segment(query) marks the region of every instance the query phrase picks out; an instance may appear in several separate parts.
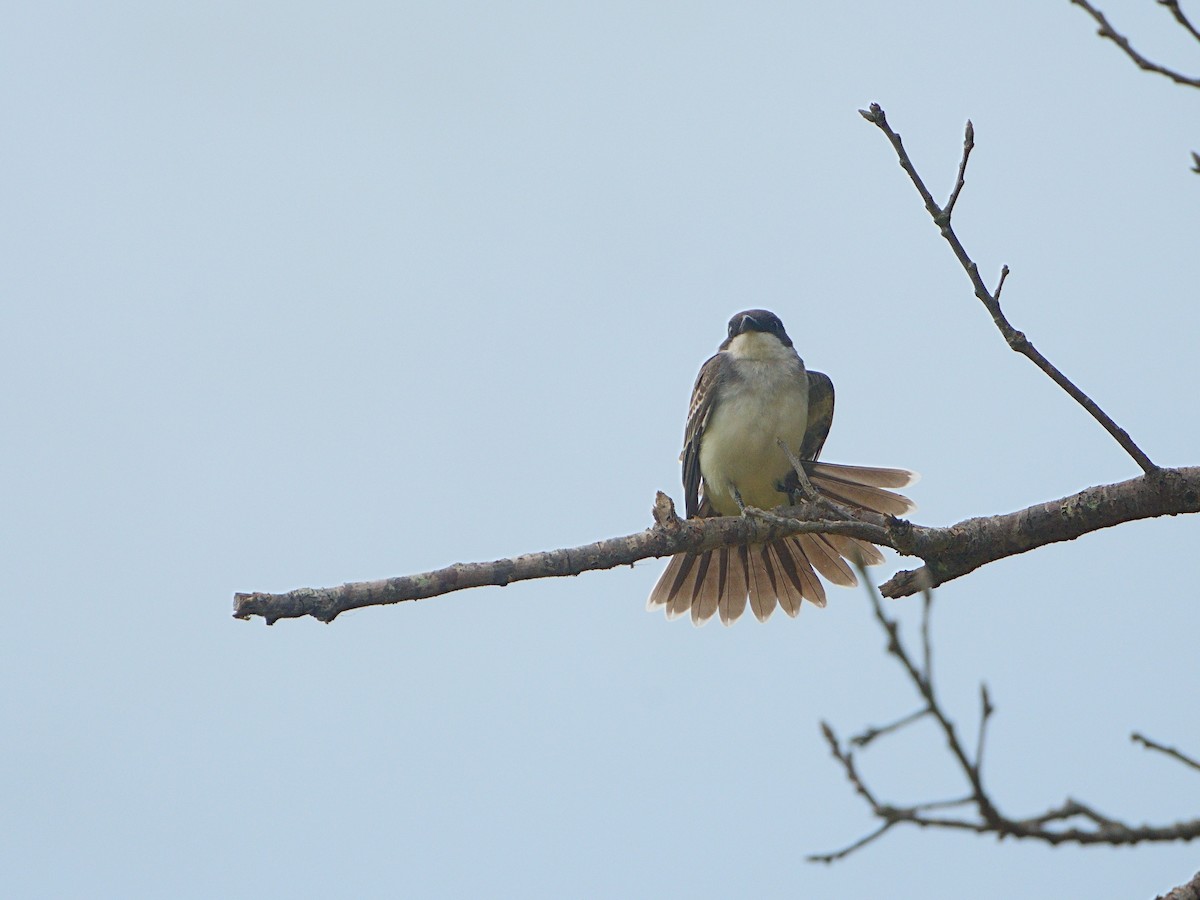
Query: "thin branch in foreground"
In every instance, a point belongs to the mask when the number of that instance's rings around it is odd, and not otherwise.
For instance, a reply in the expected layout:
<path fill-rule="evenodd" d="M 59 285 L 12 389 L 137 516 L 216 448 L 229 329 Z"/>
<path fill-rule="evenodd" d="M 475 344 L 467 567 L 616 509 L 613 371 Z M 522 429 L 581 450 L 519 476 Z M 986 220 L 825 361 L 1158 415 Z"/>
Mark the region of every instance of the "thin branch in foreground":
<path fill-rule="evenodd" d="M 838 851 L 813 854 L 807 858 L 814 863 L 832 863 L 875 841 L 899 824 L 907 822 L 922 827 L 950 829 L 1044 842 L 1051 845 L 1073 843 L 1078 844 L 1131 845 L 1143 842 L 1188 841 L 1200 838 L 1200 819 L 1163 826 L 1132 826 L 1071 798 L 1036 815 L 1018 819 L 1004 815 L 983 784 L 983 762 L 986 727 L 995 710 L 985 685 L 980 687 L 979 733 L 974 760 L 968 756 L 956 727 L 938 701 L 932 678 L 924 678 L 912 654 L 900 637 L 900 624 L 887 615 L 865 570 L 859 569 L 875 618 L 887 636 L 887 652 L 894 656 L 927 707 L 920 715 L 909 715 L 872 735 L 891 733 L 929 714 L 937 721 L 955 765 L 970 790 L 964 798 L 898 806 L 883 802 L 860 774 L 852 749 L 854 738 L 844 746 L 828 722 L 820 724 L 831 754 L 854 789 L 880 822 L 875 829 Z M 1135 734 L 1134 739 L 1179 761 L 1200 768 L 1192 758 Z M 935 810 L 958 809 L 963 805 L 971 809 L 956 817 L 931 815 Z M 1082 826 L 1060 827 L 1072 820 L 1082 820 Z"/>
<path fill-rule="evenodd" d="M 823 854 L 812 854 L 806 857 L 807 861 L 828 864 L 839 860 L 858 850 L 882 836 L 885 832 L 899 823 L 895 821 L 885 820 L 877 829 L 845 847 L 837 851 Z"/>
<path fill-rule="evenodd" d="M 931 714 L 931 709 L 927 705 L 883 726 L 869 726 L 862 732 L 849 739 L 849 744 L 856 747 L 863 748 L 867 746 L 874 740 L 882 736 L 898 730 L 926 716 Z"/>
<path fill-rule="evenodd" d="M 1200 770 L 1200 762 L 1176 749 L 1154 741 L 1135 731 L 1131 736 L 1131 741 L 1141 744 L 1145 749 L 1159 752 L 1172 758 L 1196 770 Z"/>
<path fill-rule="evenodd" d="M 1146 473 L 1158 468 L 1133 441 L 1125 430 L 1119 427 L 1101 408 L 1037 350 L 1024 334 L 1011 325 L 1001 310 L 999 296 L 1009 270 L 1005 267 L 995 294 L 989 290 L 979 274 L 978 267 L 971 259 L 952 227 L 951 215 L 963 183 L 969 155 L 974 146 L 974 127 L 968 120 L 957 182 L 945 209 L 937 204 L 916 169 L 903 145 L 900 135 L 892 129 L 887 120 L 885 112 L 878 103 L 872 103 L 868 110 L 859 110 L 860 114 L 884 133 L 892 144 L 901 165 L 920 194 L 928 211 L 969 277 L 976 297 L 982 302 L 1011 349 L 1025 356 L 1073 398 L 1105 429 Z"/>
<path fill-rule="evenodd" d="M 932 589 L 926 588 L 922 593 L 921 637 L 923 652 L 923 676 L 926 681 L 932 681 L 933 677 L 932 660 L 932 647 L 930 635 L 930 629 L 933 594 Z"/>
<path fill-rule="evenodd" d="M 979 726 L 977 738 L 975 758 L 975 768 L 982 769 L 987 727 L 991 715 L 995 712 L 995 708 L 991 701 L 986 683 L 980 683 L 980 698 L 981 706 Z"/>
<path fill-rule="evenodd" d="M 1071 842 L 1080 844 L 1129 845 L 1145 842 L 1191 841 L 1200 838 L 1200 818 L 1162 826 L 1133 826 L 1097 811 L 1094 807 L 1071 798 L 1039 814 L 1017 820 L 1001 813 L 997 803 L 985 788 L 982 772 L 987 723 L 995 710 L 985 685 L 981 687 L 981 714 L 974 760 L 967 755 L 957 729 L 939 702 L 931 678 L 925 678 L 900 635 L 899 623 L 887 616 L 866 572 L 859 568 L 876 619 L 887 636 L 887 652 L 896 658 L 942 731 L 952 761 L 970 789 L 965 798 L 897 806 L 881 801 L 859 772 L 851 746 L 855 744 L 854 738 L 844 746 L 828 723 L 822 722 L 822 731 L 832 754 L 857 795 L 861 796 L 879 822 L 877 827 L 861 838 L 836 851 L 808 856 L 808 861 L 832 863 L 875 841 L 897 824 L 909 823 L 914 825 L 1041 841 L 1053 845 Z M 1133 738 L 1190 766 L 1200 767 L 1193 759 L 1135 734 Z M 887 729 L 870 729 L 878 734 L 891 733 L 924 716 L 911 714 Z M 959 816 L 931 815 L 934 811 L 970 807 Z M 1083 820 L 1083 826 L 1061 827 L 1072 820 Z"/>
<path fill-rule="evenodd" d="M 1159 74 L 1181 85 L 1200 88 L 1200 78 L 1191 77 L 1151 61 L 1133 48 L 1128 38 L 1117 31 L 1102 12 L 1086 0 L 1071 0 L 1071 3 L 1084 9 L 1098 25 L 1098 34 L 1103 38 L 1110 40 L 1120 48 L 1132 62 L 1142 70 Z M 1177 3 L 1158 1 L 1171 9 L 1177 21 L 1191 33 L 1194 37 L 1198 37 L 1195 30 L 1179 8 Z"/>

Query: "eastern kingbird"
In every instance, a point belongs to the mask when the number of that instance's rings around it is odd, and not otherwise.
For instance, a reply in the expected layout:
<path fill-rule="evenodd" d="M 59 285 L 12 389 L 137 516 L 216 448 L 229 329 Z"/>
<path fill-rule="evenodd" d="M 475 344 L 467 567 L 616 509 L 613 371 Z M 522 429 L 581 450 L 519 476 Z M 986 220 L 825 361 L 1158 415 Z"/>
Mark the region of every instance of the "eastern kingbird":
<path fill-rule="evenodd" d="M 735 314 L 728 324 L 728 337 L 700 370 L 691 398 L 681 457 L 687 517 L 734 516 L 748 506 L 766 510 L 802 499 L 800 482 L 782 442 L 800 462 L 811 484 L 823 496 L 846 507 L 899 517 L 915 507 L 910 500 L 886 488 L 901 488 L 915 481 L 914 473 L 902 469 L 853 466 L 816 462 L 831 425 L 835 397 L 831 380 L 820 372 L 807 372 L 779 318 L 767 310 L 749 310 Z M 702 624 L 718 612 L 726 626 L 742 615 L 748 598 L 755 617 L 764 622 L 778 605 L 794 618 L 804 598 L 822 608 L 826 602 L 824 588 L 813 569 L 834 584 L 852 586 L 858 582 L 845 557 L 871 566 L 884 560 L 873 544 L 838 535 L 802 534 L 769 543 L 674 555 L 649 597 L 648 608 L 665 607 L 669 619 L 690 611 L 694 624 Z"/>

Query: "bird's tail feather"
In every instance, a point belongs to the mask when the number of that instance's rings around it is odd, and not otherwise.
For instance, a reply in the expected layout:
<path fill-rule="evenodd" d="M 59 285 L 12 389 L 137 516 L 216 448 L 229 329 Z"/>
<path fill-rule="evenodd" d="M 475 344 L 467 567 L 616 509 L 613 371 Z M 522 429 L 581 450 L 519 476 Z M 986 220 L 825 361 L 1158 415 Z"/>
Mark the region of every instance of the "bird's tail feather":
<path fill-rule="evenodd" d="M 757 619 L 764 622 L 779 605 L 789 616 L 796 616 L 804 599 L 820 607 L 826 606 L 825 591 L 817 573 L 835 585 L 854 586 L 858 581 L 847 560 L 862 565 L 876 565 L 884 560 L 876 546 L 853 537 L 821 534 L 802 534 L 763 544 L 680 554 L 672 557 L 648 599 L 647 609 L 665 607 L 667 618 L 675 618 L 690 611 L 693 622 L 699 626 L 717 614 L 726 626 L 740 618 L 748 602 Z M 814 488 L 837 503 L 888 515 L 901 515 L 914 509 L 912 501 L 886 488 L 903 487 L 916 481 L 914 474 L 904 470 L 807 462 L 805 466 Z M 702 504 L 699 515 L 713 515 L 707 504 Z"/>
<path fill-rule="evenodd" d="M 915 505 L 910 499 L 885 488 L 908 486 L 917 480 L 915 473 L 900 469 L 877 468 L 816 462 L 807 462 L 803 465 L 814 488 L 823 495 L 836 502 L 886 515 L 897 516 L 905 515 L 915 509 Z"/>

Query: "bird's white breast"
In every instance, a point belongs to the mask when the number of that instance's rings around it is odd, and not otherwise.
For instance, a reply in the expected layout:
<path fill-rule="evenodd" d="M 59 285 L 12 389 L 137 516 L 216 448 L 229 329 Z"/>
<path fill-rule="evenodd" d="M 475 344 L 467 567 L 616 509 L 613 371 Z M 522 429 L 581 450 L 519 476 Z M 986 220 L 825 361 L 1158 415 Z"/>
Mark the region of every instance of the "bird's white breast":
<path fill-rule="evenodd" d="M 787 501 L 787 496 L 776 489 L 793 467 L 778 442 L 781 438 L 797 454 L 807 427 L 808 391 L 803 364 L 795 352 L 770 335 L 754 333 L 739 335 L 727 350 L 733 357 L 728 378 L 723 379 L 715 405 L 701 439 L 700 466 L 705 484 L 705 495 L 721 515 L 736 515 L 740 512 L 730 489 L 735 485 L 745 505 L 768 509 Z"/>

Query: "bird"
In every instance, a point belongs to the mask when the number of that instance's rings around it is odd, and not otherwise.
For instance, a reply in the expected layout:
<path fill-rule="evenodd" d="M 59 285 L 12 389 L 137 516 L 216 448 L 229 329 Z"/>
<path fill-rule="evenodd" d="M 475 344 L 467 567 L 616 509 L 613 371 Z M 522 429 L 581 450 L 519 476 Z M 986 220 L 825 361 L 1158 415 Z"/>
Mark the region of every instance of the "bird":
<path fill-rule="evenodd" d="M 804 489 L 792 461 L 800 462 L 810 486 L 821 496 L 852 511 L 866 510 L 889 516 L 902 516 L 916 507 L 910 499 L 891 490 L 913 484 L 918 476 L 910 470 L 817 462 L 834 416 L 834 392 L 831 379 L 823 373 L 807 370 L 780 318 L 769 310 L 753 309 L 737 313 L 729 320 L 727 337 L 701 368 L 692 393 L 681 459 L 687 518 L 740 515 L 748 508 L 767 510 L 804 499 Z M 777 606 L 795 618 L 804 599 L 821 608 L 826 605 L 825 589 L 817 573 L 835 585 L 854 586 L 858 580 L 847 560 L 866 566 L 884 561 L 878 547 L 860 539 L 830 534 L 800 534 L 765 543 L 673 555 L 648 598 L 647 609 L 664 608 L 668 619 L 690 613 L 694 624 L 702 625 L 718 613 L 726 626 L 741 617 L 748 603 L 757 619 L 766 622 Z"/>

